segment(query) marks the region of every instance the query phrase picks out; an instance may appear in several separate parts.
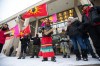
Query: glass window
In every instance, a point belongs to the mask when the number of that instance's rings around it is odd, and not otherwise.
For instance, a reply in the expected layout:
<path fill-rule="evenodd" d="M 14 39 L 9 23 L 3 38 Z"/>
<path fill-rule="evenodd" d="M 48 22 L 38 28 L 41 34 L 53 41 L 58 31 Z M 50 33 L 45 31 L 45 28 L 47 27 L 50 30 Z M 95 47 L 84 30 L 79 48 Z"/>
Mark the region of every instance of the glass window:
<path fill-rule="evenodd" d="M 52 28 L 57 28 L 57 27 L 56 23 L 55 25 L 52 25 Z"/>
<path fill-rule="evenodd" d="M 64 23 L 59 23 L 58 22 L 57 27 L 61 28 L 59 27 L 64 27 Z"/>

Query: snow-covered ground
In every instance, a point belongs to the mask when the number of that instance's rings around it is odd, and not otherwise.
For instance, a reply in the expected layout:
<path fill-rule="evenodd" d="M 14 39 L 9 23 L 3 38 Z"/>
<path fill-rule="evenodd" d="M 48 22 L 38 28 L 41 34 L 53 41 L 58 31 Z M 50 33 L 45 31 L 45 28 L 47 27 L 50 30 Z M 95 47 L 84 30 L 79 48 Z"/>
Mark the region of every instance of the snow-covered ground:
<path fill-rule="evenodd" d="M 26 57 L 26 59 L 17 59 L 17 57 L 0 57 L 0 66 L 70 66 L 81 65 L 85 65 L 96 64 L 100 64 L 100 61 L 99 61 L 96 59 L 91 58 L 91 56 L 89 56 L 89 61 L 85 61 L 81 60 L 82 61 L 76 61 L 75 59 L 75 55 L 72 55 L 71 58 L 62 58 L 62 56 L 56 56 L 56 58 L 57 62 L 48 61 L 42 62 L 41 59 L 42 61 L 42 57 L 38 58 L 34 58 Z M 50 61 L 50 58 L 49 59 Z"/>

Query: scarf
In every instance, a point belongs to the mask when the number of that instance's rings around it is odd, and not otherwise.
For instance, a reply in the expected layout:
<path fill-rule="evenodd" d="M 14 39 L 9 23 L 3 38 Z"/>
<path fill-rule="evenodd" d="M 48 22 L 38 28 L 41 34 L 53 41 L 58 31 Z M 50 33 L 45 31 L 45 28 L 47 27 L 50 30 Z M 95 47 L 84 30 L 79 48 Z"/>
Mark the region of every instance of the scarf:
<path fill-rule="evenodd" d="M 89 12 L 91 8 L 89 5 L 84 11 L 83 9 L 83 13 L 85 13 L 87 17 L 89 16 Z"/>

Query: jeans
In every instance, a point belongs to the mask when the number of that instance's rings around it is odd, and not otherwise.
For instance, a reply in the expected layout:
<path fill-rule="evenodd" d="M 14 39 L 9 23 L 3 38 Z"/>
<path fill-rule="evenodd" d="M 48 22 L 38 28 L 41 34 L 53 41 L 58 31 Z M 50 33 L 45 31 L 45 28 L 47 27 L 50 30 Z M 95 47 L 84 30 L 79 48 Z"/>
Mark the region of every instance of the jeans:
<path fill-rule="evenodd" d="M 88 53 L 89 51 L 92 55 L 94 53 L 92 47 L 90 43 L 89 38 L 83 38 L 83 40 L 88 50 Z"/>
<path fill-rule="evenodd" d="M 86 45 L 85 45 L 81 36 L 80 35 L 76 35 L 69 38 L 72 40 L 74 48 L 74 50 L 78 50 L 79 48 L 78 47 L 78 43 L 80 46 L 81 50 L 82 50 L 86 49 Z"/>

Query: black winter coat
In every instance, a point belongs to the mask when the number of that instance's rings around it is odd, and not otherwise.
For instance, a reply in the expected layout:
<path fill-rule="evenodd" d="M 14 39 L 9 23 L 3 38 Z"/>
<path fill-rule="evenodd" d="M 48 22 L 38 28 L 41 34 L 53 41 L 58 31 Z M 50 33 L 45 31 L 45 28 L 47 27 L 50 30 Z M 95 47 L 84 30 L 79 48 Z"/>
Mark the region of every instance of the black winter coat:
<path fill-rule="evenodd" d="M 37 45 L 40 46 L 41 42 L 39 37 L 35 37 L 30 39 L 33 40 L 33 45 Z"/>
<path fill-rule="evenodd" d="M 81 22 L 80 28 L 79 26 L 80 33 L 81 31 L 82 37 L 83 39 L 88 38 L 89 38 L 88 32 L 86 28 L 86 26 L 85 28 Z"/>
<path fill-rule="evenodd" d="M 74 21 L 70 26 L 68 26 L 67 30 L 67 34 L 71 37 L 78 35 L 81 35 L 81 33 L 79 29 L 80 25 L 80 21 L 78 20 Z"/>
<path fill-rule="evenodd" d="M 25 36 L 22 38 L 20 38 L 21 44 L 24 45 L 28 45 L 28 44 L 30 41 L 31 40 L 27 37 Z"/>
<path fill-rule="evenodd" d="M 91 8 L 89 14 L 88 18 L 84 13 L 82 16 L 82 22 L 86 28 L 88 25 L 93 25 L 97 22 L 100 22 L 100 6 L 95 6 Z"/>

